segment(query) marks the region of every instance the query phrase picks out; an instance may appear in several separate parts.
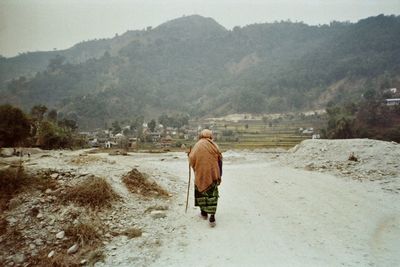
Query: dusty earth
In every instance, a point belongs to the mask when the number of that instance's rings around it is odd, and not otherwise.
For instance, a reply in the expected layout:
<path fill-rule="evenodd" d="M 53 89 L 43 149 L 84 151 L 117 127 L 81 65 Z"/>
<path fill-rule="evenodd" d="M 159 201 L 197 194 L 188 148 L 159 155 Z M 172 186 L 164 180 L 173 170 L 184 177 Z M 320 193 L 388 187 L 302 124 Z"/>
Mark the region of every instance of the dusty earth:
<path fill-rule="evenodd" d="M 213 229 L 200 217 L 197 209 L 193 207 L 193 183 L 191 187 L 190 204 L 187 214 L 185 209 L 188 169 L 186 154 L 182 152 L 158 154 L 130 153 L 126 156 L 111 156 L 107 153 L 87 154 L 88 150 L 74 151 L 44 151 L 33 155 L 25 163 L 26 168 L 38 170 L 48 169 L 55 173 L 68 173 L 75 179 L 81 179 L 89 174 L 106 178 L 122 199 L 106 211 L 97 214 L 100 220 L 114 231 L 122 231 L 130 227 L 141 229 L 143 235 L 133 238 L 123 235 L 115 236 L 106 231 L 101 232 L 103 248 L 105 257 L 93 265 L 102 266 L 400 266 L 400 152 L 400 144 L 370 140 L 307 140 L 287 152 L 281 150 L 237 151 L 224 152 L 224 171 L 217 214 L 217 226 Z M 131 193 L 121 181 L 121 177 L 136 168 L 170 193 L 169 197 L 144 197 Z M 29 255 L 19 255 L 14 251 L 2 251 L 3 261 L 8 265 L 25 266 Z M 6 219 L 14 224 L 23 219 L 24 203 L 6 212 Z M 55 235 L 60 229 L 51 229 L 47 215 L 57 221 L 62 221 L 59 213 L 44 215 L 43 227 Z M 351 152 L 358 161 L 348 160 Z M 35 252 L 40 245 L 36 243 L 31 252 Z M 35 243 L 38 237 L 26 241 Z M 83 266 L 86 259 L 82 258 Z"/>

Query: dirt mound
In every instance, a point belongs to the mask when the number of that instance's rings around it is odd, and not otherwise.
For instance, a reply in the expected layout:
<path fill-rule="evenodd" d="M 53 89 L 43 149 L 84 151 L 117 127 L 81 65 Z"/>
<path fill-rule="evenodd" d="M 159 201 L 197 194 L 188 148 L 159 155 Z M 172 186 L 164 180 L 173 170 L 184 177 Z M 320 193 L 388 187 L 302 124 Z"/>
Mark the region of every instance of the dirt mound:
<path fill-rule="evenodd" d="M 114 192 L 109 184 L 102 178 L 90 176 L 80 182 L 78 176 L 69 176 L 51 171 L 42 170 L 35 173 L 27 172 L 23 169 L 10 168 L 1 171 L 0 178 L 1 199 L 3 203 L 0 215 L 0 262 L 14 266 L 80 266 L 83 260 L 88 264 L 93 263 L 101 259 L 101 248 L 106 237 L 104 233 L 111 232 L 111 226 L 106 219 L 100 219 L 98 214 L 104 214 L 103 217 L 107 218 L 111 212 L 116 212 L 109 209 L 99 209 L 111 205 L 118 196 Z M 122 228 L 118 231 L 122 232 L 129 229 Z"/>
<path fill-rule="evenodd" d="M 281 157 L 283 163 L 299 168 L 304 168 L 308 170 L 315 170 L 323 172 L 330 172 L 355 179 L 362 180 L 380 181 L 383 188 L 392 191 L 400 192 L 400 163 L 398 159 L 400 158 L 400 145 L 394 142 L 389 142 L 365 139 L 348 139 L 344 140 L 306 140 L 301 143 L 292 149 L 286 154 Z"/>
<path fill-rule="evenodd" d="M 65 194 L 62 195 L 62 199 L 67 202 L 72 202 L 82 206 L 87 206 L 92 208 L 97 209 L 105 207 L 110 207 L 113 201 L 120 198 L 114 191 L 108 182 L 103 178 L 98 177 L 94 176 L 89 176 L 88 178 L 79 184 L 69 188 L 66 190 Z"/>
<path fill-rule="evenodd" d="M 157 196 L 161 196 L 165 197 L 169 195 L 168 192 L 158 185 L 155 181 L 151 181 L 146 175 L 141 173 L 135 168 L 122 177 L 122 180 L 130 192 L 141 195 L 146 197 Z"/>

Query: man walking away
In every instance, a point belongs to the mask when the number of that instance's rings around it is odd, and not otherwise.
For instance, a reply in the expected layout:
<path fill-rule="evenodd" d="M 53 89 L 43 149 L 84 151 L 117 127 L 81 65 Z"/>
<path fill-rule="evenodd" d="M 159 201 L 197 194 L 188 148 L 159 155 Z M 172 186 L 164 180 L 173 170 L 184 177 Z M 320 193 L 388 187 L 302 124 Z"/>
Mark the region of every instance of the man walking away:
<path fill-rule="evenodd" d="M 212 228 L 216 225 L 215 215 L 219 196 L 218 187 L 221 183 L 222 169 L 222 154 L 217 144 L 213 141 L 212 130 L 204 129 L 200 134 L 199 139 L 189 154 L 189 162 L 195 173 L 195 206 L 200 206 L 201 215 L 204 219 L 208 219 L 208 214 L 210 214 L 209 223 Z"/>

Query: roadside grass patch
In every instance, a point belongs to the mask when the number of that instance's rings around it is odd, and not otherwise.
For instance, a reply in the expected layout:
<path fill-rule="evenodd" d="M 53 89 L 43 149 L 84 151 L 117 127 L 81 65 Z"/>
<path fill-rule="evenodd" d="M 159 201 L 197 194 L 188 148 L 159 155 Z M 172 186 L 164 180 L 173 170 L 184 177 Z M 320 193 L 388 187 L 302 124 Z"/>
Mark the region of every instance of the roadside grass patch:
<path fill-rule="evenodd" d="M 91 223 L 80 223 L 76 225 L 71 224 L 65 229 L 65 233 L 70 239 L 74 243 L 78 243 L 80 247 L 88 246 L 92 246 L 98 244 L 100 241 L 101 236 L 98 232 L 100 225 L 94 221 L 91 221 Z"/>
<path fill-rule="evenodd" d="M 65 194 L 62 197 L 64 201 L 71 202 L 75 203 L 81 206 L 87 206 L 93 209 L 98 209 L 106 207 L 111 207 L 112 202 L 118 200 L 120 197 L 113 189 L 109 183 L 103 178 L 94 176 L 90 176 L 85 180 L 81 183 L 67 189 Z"/>
<path fill-rule="evenodd" d="M 153 197 L 157 196 L 166 197 L 170 194 L 166 190 L 161 187 L 155 182 L 148 179 L 145 174 L 143 174 L 135 168 L 122 177 L 122 180 L 130 192 L 141 195 L 147 197 Z"/>
<path fill-rule="evenodd" d="M 8 205 L 11 199 L 16 195 L 24 191 L 29 190 L 39 190 L 43 191 L 49 188 L 55 188 L 58 186 L 58 182 L 46 177 L 26 173 L 26 172 L 22 166 L 16 167 L 9 167 L 5 169 L 0 170 L 0 211 L 8 210 Z"/>
<path fill-rule="evenodd" d="M 39 255 L 31 259 L 31 261 L 34 265 L 32 266 L 53 267 L 76 267 L 81 266 L 80 261 L 75 255 L 73 256 L 67 255 L 63 253 L 57 252 L 59 253 L 56 252 L 54 256 L 48 259 L 47 252 L 44 252 Z"/>

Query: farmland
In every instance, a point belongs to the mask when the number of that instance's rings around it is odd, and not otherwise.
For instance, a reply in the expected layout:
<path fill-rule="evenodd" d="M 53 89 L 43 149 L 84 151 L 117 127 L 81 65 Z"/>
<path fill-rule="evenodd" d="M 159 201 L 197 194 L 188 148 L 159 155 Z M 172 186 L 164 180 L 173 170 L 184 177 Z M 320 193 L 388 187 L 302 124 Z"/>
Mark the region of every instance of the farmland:
<path fill-rule="evenodd" d="M 204 121 L 198 121 L 197 124 L 211 128 L 215 134 L 217 142 L 222 149 L 247 149 L 270 148 L 274 148 L 278 147 L 287 149 L 294 146 L 303 140 L 312 138 L 312 134 L 319 134 L 325 123 L 324 116 L 319 113 L 313 113 L 308 115 L 302 114 L 290 114 L 263 116 L 259 116 L 243 115 L 234 119 L 227 118 L 213 119 L 208 119 Z"/>

